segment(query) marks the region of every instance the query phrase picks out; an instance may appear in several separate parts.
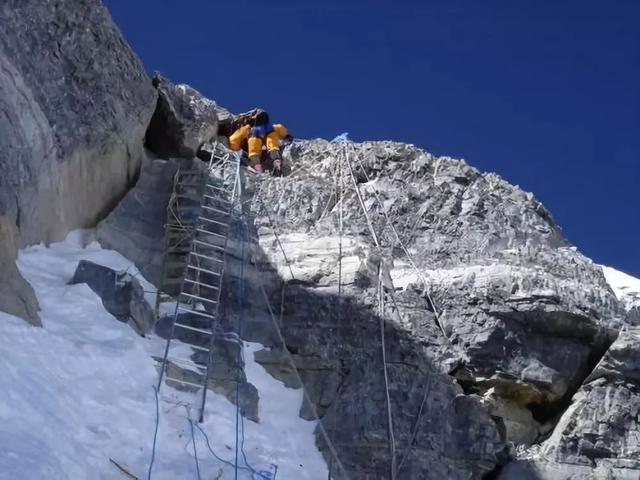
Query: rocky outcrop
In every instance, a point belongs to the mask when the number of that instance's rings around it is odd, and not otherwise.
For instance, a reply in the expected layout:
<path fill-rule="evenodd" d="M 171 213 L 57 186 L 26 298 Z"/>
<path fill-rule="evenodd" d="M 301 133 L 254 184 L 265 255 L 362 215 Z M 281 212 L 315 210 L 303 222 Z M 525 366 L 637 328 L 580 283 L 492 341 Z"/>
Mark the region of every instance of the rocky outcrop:
<path fill-rule="evenodd" d="M 395 449 L 395 468 L 399 478 L 479 478 L 493 470 L 503 454 L 504 448 L 496 426 L 477 398 L 466 396 L 453 379 L 434 366 L 427 341 L 412 335 L 393 321 L 391 312 L 381 317 L 376 311 L 373 289 L 346 288 L 342 296 L 333 288 L 316 288 L 302 279 L 280 276 L 273 260 L 257 242 L 265 235 L 265 227 L 258 231 L 251 220 L 263 218 L 257 209 L 246 212 L 249 229 L 245 232 L 241 221 L 233 227 L 227 262 L 220 321 L 226 331 L 234 331 L 243 317 L 242 338 L 261 343 L 266 349 L 255 353 L 255 359 L 274 376 L 291 388 L 300 388 L 300 382 L 287 357 L 290 353 L 311 403 L 303 402 L 299 415 L 311 420 L 319 416 L 329 439 L 338 453 L 339 461 L 332 458 L 324 435 L 319 427 L 316 432 L 318 444 L 333 467 L 333 478 L 389 478 L 391 463 L 386 405 L 386 392 L 380 340 L 384 329 Z M 412 299 L 414 308 L 428 313 L 426 301 L 418 296 Z M 249 186 L 244 199 L 248 204 L 259 186 Z M 279 324 L 286 346 L 284 350 L 274 321 Z"/>
<path fill-rule="evenodd" d="M 140 62 L 126 44 L 105 9 L 98 0 L 71 0 L 63 2 L 50 2 L 9 0 L 0 5 L 0 134 L 0 215 L 16 226 L 20 245 L 62 239 L 70 229 L 92 226 L 113 207 L 135 180 L 144 156 L 143 138 L 154 107 L 156 94 Z"/>
<path fill-rule="evenodd" d="M 523 448 L 547 436 L 579 387 L 612 342 L 624 321 L 624 311 L 598 268 L 565 240 L 549 213 L 533 197 L 492 174 L 481 173 L 464 162 L 445 157 L 437 158 L 410 145 L 385 142 L 335 144 L 319 140 L 295 142 L 284 154 L 293 172 L 287 177 L 254 176 L 244 179 L 245 228 L 239 219 L 232 225 L 219 328 L 223 336 L 238 330 L 239 319 L 244 317 L 243 338 L 266 345 L 255 357 L 270 373 L 293 388 L 301 383 L 290 366 L 262 294 L 263 285 L 311 403 L 302 405 L 300 415 L 311 420 L 317 414 L 340 454 L 340 463 L 351 478 L 380 478 L 388 476 L 391 463 L 381 351 L 381 324 L 385 334 L 389 390 L 396 448 L 396 466 L 403 478 L 478 478 L 497 475 L 509 441 Z M 377 287 L 381 271 L 387 307 L 379 312 Z M 221 354 L 220 367 L 231 372 L 235 360 Z M 318 430 L 318 442 L 330 458 L 324 435 Z M 344 236 L 338 237 L 341 205 Z M 238 304 L 238 283 L 243 281 L 243 297 Z M 362 213 L 361 204 L 367 210 L 372 225 Z M 132 241 L 131 258 L 139 256 Z M 162 213 L 167 206 L 153 204 Z M 379 246 L 371 239 L 374 230 Z"/>
<path fill-rule="evenodd" d="M 176 157 L 190 159 L 195 158 L 202 145 L 216 136 L 218 128 L 218 108 L 215 102 L 201 95 L 198 91 L 187 85 L 175 85 L 156 72 L 153 83 L 158 92 L 158 102 L 146 135 L 146 144 L 158 157 L 167 159 Z M 223 114 L 225 109 L 220 109 Z"/>
<path fill-rule="evenodd" d="M 559 480 L 580 478 L 635 479 L 640 477 L 640 327 L 634 326 L 623 331 L 572 399 L 571 404 L 558 423 L 552 436 L 544 443 L 538 455 L 531 459 L 522 459 L 507 467 L 500 478 L 510 479 L 533 478 L 543 480 Z"/>
<path fill-rule="evenodd" d="M 80 260 L 70 284 L 86 283 L 100 298 L 106 310 L 119 320 L 130 325 L 138 334 L 143 336 L 148 332 L 155 322 L 155 316 L 152 308 L 145 299 L 143 287 L 135 277 L 124 271 L 116 271 L 110 268 L 85 260 Z"/>
<path fill-rule="evenodd" d="M 0 216 L 0 310 L 22 318 L 36 326 L 42 326 L 38 313 L 38 303 L 32 288 L 19 272 L 15 263 L 18 248 L 17 241 L 17 235 L 13 223 L 6 217 Z"/>
<path fill-rule="evenodd" d="M 492 413 L 499 417 L 507 440 L 531 444 L 577 388 L 613 340 L 625 314 L 598 267 L 568 244 L 547 210 L 536 199 L 493 174 L 483 174 L 462 161 L 444 157 L 436 158 L 410 145 L 381 142 L 339 145 L 323 141 L 297 142 L 287 153 L 294 173 L 282 180 L 265 178 L 260 191 L 262 206 L 256 215 L 261 245 L 286 279 L 289 274 L 273 233 L 268 228 L 271 219 L 276 226 L 295 275 L 311 288 L 335 290 L 338 252 L 337 229 L 338 219 L 338 160 L 350 156 L 354 179 L 344 163 L 343 221 L 345 226 L 343 245 L 343 284 L 355 289 L 354 297 L 371 298 L 379 256 L 385 260 L 401 314 L 395 321 L 415 338 L 430 344 L 429 354 L 442 371 L 452 373 L 468 392 L 495 399 Z M 355 181 L 382 247 L 376 248 L 353 185 Z M 426 287 L 440 315 L 436 316 L 424 295 Z M 409 261 L 403 248 L 412 253 Z M 393 219 L 394 231 L 386 220 Z"/>
<path fill-rule="evenodd" d="M 158 286 L 160 282 L 165 245 L 165 232 L 164 227 L 167 217 L 167 206 L 173 191 L 173 180 L 180 165 L 190 169 L 196 161 L 178 160 L 153 160 L 143 168 L 137 183 L 110 214 L 96 228 L 96 238 L 104 248 L 114 249 L 133 262 L 146 279 Z"/>

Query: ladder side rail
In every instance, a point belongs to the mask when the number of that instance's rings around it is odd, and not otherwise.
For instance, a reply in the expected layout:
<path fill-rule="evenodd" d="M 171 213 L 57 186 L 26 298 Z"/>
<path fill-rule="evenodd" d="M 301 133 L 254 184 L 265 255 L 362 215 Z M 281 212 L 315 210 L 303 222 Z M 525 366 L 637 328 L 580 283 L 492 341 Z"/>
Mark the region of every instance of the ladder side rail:
<path fill-rule="evenodd" d="M 209 358 L 205 375 L 204 385 L 201 402 L 199 418 L 199 423 L 203 422 L 206 403 L 207 388 L 210 375 L 211 367 L 213 360 L 213 352 L 215 337 L 215 335 L 212 335 L 210 340 L 209 353 Z M 236 166 L 236 171 L 234 177 L 234 183 L 232 191 L 231 204 L 227 219 L 228 223 L 230 224 L 235 202 L 241 196 L 240 173 L 240 162 L 238 159 Z M 217 319 L 219 314 L 221 293 L 222 289 L 222 284 L 224 277 L 226 262 L 222 266 L 220 278 L 220 287 L 217 292 L 216 299 L 217 301 L 214 315 Z M 224 245 L 225 257 L 227 249 L 229 236 L 230 232 L 228 230 Z M 213 323 L 211 326 L 212 331 L 215 329 Z"/>

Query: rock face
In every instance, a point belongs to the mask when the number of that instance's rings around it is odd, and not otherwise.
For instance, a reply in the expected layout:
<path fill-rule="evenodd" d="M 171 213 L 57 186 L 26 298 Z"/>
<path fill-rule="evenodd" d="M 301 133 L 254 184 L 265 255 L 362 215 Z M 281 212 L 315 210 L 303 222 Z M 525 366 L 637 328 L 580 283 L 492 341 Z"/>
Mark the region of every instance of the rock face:
<path fill-rule="evenodd" d="M 297 285 L 285 299 L 284 334 L 320 413 L 326 412 L 324 424 L 350 425 L 338 444 L 365 443 L 368 438 L 384 439 L 384 414 L 380 382 L 379 338 L 375 318 L 377 274 L 381 265 L 387 292 L 394 291 L 398 310 L 384 314 L 390 352 L 392 386 L 392 403 L 402 419 L 415 419 L 419 393 L 431 371 L 453 375 L 472 397 L 480 396 L 503 440 L 529 446 L 541 436 L 613 340 L 625 314 L 598 267 L 568 244 L 544 207 L 531 196 L 492 174 L 482 174 L 462 161 L 434 157 L 414 147 L 386 142 L 340 145 L 322 141 L 296 142 L 286 153 L 294 173 L 282 180 L 263 176 L 255 190 L 253 210 L 257 238 L 267 262 L 274 264 L 280 278 Z M 434 451 L 456 452 L 453 446 L 431 439 L 431 449 L 417 447 L 408 478 L 451 478 L 468 474 L 479 479 L 479 470 L 440 471 L 433 463 L 419 460 Z M 355 478 L 376 478 L 389 461 L 384 449 L 352 451 L 339 447 Z M 497 465 L 500 455 L 498 445 L 479 434 L 489 428 L 481 422 L 477 428 L 468 423 L 475 452 L 485 452 L 476 459 L 476 465 Z M 340 202 L 344 224 L 342 294 L 360 306 L 337 308 Z M 433 401 L 418 432 L 433 432 L 437 420 L 449 432 L 456 419 L 439 417 Z M 411 432 L 411 425 L 398 419 L 396 437 L 408 441 L 400 432 Z M 278 376 L 278 362 L 268 355 L 259 358 Z M 370 470 L 361 470 L 365 456 L 381 461 Z M 354 177 L 343 162 L 341 196 L 339 162 L 349 156 Z M 377 404 L 358 409 L 369 398 L 377 398 Z M 362 211 L 358 192 L 371 220 L 370 226 Z M 279 242 L 291 265 L 290 273 Z M 410 375 L 405 363 L 417 369 Z M 339 328 L 337 318 L 347 318 Z M 376 247 L 371 230 L 379 240 Z"/>
<path fill-rule="evenodd" d="M 0 5 L 0 142 L 0 215 L 16 226 L 20 245 L 61 239 L 70 229 L 92 226 L 113 207 L 135 179 L 144 156 L 143 137 L 154 107 L 156 94 L 140 62 L 126 44 L 105 9 L 98 0 L 71 0 L 63 2 L 49 2 L 8 0 Z"/>
<path fill-rule="evenodd" d="M 154 324 L 155 320 L 153 309 L 145 299 L 143 288 L 136 278 L 124 271 L 118 272 L 112 269 L 83 259 L 78 265 L 70 284 L 86 283 L 100 297 L 106 310 L 119 320 L 128 324 L 139 334 L 144 336 Z"/>
<path fill-rule="evenodd" d="M 331 462 L 327 437 L 340 454 L 333 467 L 336 478 L 387 478 L 392 468 L 381 341 L 383 332 L 398 478 L 494 478 L 502 464 L 507 463 L 506 446 L 509 442 L 525 447 L 542 440 L 554 427 L 560 414 L 624 325 L 625 313 L 604 278 L 601 269 L 570 246 L 547 211 L 533 197 L 492 174 L 483 174 L 461 161 L 445 157 L 437 158 L 410 145 L 385 142 L 335 144 L 319 140 L 295 142 L 284 154 L 293 171 L 288 177 L 253 176 L 244 179 L 243 215 L 232 224 L 221 306 L 220 331 L 226 335 L 237 331 L 243 317 L 242 338 L 266 345 L 255 357 L 272 375 L 294 388 L 302 382 L 309 397 L 299 412 L 305 419 L 322 418 L 317 441 Z M 131 242 L 128 257 L 135 259 L 144 255 L 141 242 Z M 233 357 L 220 352 L 221 369 L 233 371 Z M 381 311 L 377 284 L 382 280 L 385 308 Z M 288 351 L 284 349 L 269 309 L 275 316 Z M 504 472 L 518 465 L 532 469 L 532 463 L 511 462 Z M 253 399 L 241 399 L 248 413 L 253 411 Z M 546 466 L 558 472 L 566 467 L 557 462 Z M 152 201 L 153 207 L 163 214 L 166 206 Z M 244 284 L 242 298 L 238 302 L 238 283 Z M 288 350 L 301 377 L 290 366 Z M 340 217 L 344 226 L 342 240 L 339 234 Z M 216 386 L 223 393 L 228 390 L 222 382 Z"/>
<path fill-rule="evenodd" d="M 539 456 L 529 460 L 521 460 L 507 467 L 500 478 L 511 479 L 531 478 L 546 480 L 584 478 L 633 479 L 640 478 L 640 327 L 634 326 L 623 331 L 597 366 L 584 382 L 556 427 L 553 434 L 543 445 Z"/>
<path fill-rule="evenodd" d="M 431 355 L 443 371 L 452 372 L 469 392 L 493 396 L 508 402 L 512 418 L 502 419 L 514 428 L 507 428 L 507 439 L 513 439 L 508 430 L 528 430 L 529 442 L 536 436 L 529 430 L 537 424 L 517 425 L 524 417 L 544 423 L 555 406 L 576 389 L 612 341 L 623 322 L 624 313 L 598 267 L 568 244 L 544 207 L 531 196 L 492 174 L 482 174 L 462 161 L 434 157 L 414 147 L 386 142 L 339 145 L 322 141 L 298 142 L 288 151 L 294 174 L 282 180 L 265 179 L 259 195 L 265 205 L 257 219 L 259 227 L 269 225 L 266 211 L 280 230 L 280 237 L 297 277 L 315 288 L 335 288 L 338 251 L 336 233 L 338 221 L 338 160 L 350 156 L 354 179 L 343 165 L 344 264 L 343 283 L 356 287 L 358 297 L 375 286 L 375 269 L 369 267 L 384 258 L 407 331 L 435 345 Z M 265 230 L 259 241 L 286 277 L 283 259 L 272 234 Z M 356 183 L 379 239 L 380 249 L 375 246 L 352 183 Z M 426 285 L 439 314 L 437 320 L 422 292 Z M 410 261 L 403 251 L 403 246 L 412 254 Z M 394 229 L 386 221 L 392 218 Z"/>
<path fill-rule="evenodd" d="M 164 238 L 165 234 L 164 227 L 167 217 L 167 206 L 173 190 L 173 179 L 180 165 L 190 168 L 193 162 L 185 160 L 153 160 L 143 168 L 137 183 L 110 214 L 96 228 L 96 237 L 103 247 L 113 249 L 134 262 L 145 278 L 158 286 L 161 275 L 165 242 Z"/>
<path fill-rule="evenodd" d="M 157 73 L 152 81 L 158 92 L 158 103 L 146 135 L 146 144 L 153 152 L 161 158 L 167 159 L 177 157 L 193 159 L 202 145 L 216 136 L 218 128 L 218 109 L 216 104 L 188 85 L 175 85 Z"/>
<path fill-rule="evenodd" d="M 0 310 L 23 318 L 31 324 L 37 326 L 42 326 L 38 313 L 38 304 L 33 289 L 19 273 L 15 263 L 17 252 L 17 235 L 13 223 L 6 217 L 0 216 Z"/>

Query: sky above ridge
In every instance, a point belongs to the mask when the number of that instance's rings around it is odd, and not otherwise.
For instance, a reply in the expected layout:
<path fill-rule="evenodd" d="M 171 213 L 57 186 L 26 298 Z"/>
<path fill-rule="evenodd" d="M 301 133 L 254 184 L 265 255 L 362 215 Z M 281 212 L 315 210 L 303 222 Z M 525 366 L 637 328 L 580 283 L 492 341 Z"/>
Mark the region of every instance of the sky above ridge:
<path fill-rule="evenodd" d="M 463 158 L 480 170 L 491 171 L 535 194 L 552 213 L 568 238 L 587 256 L 640 278 L 640 3 L 634 0 L 541 2 L 532 0 L 479 2 L 475 0 L 293 0 L 271 1 L 239 0 L 218 3 L 210 0 L 103 0 L 120 28 L 149 71 L 159 70 L 175 83 L 188 83 L 235 113 L 259 106 L 268 109 L 273 120 L 285 124 L 299 138 L 332 137 L 348 130 L 354 140 L 391 139 L 415 144 L 435 154 Z"/>

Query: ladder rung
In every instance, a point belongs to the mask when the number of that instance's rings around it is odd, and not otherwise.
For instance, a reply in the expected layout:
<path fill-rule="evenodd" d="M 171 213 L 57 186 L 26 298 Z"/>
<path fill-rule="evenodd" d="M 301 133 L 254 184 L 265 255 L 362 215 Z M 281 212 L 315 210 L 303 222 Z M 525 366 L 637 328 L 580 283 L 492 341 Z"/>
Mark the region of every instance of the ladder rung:
<path fill-rule="evenodd" d="M 162 281 L 162 285 L 178 285 L 182 283 L 182 277 L 172 277 L 174 278 L 164 277 Z"/>
<path fill-rule="evenodd" d="M 222 238 L 226 238 L 226 235 L 225 235 L 207 230 L 200 228 L 196 228 L 196 231 L 204 234 L 216 236 Z"/>
<path fill-rule="evenodd" d="M 203 258 L 209 260 L 213 262 L 222 263 L 224 263 L 224 259 L 217 258 L 202 254 L 192 251 L 189 254 L 199 258 Z"/>
<path fill-rule="evenodd" d="M 193 314 L 199 316 L 205 317 L 206 318 L 215 320 L 215 317 L 206 313 L 186 308 L 187 307 L 178 306 L 178 310 L 187 313 Z M 174 325 L 178 325 L 177 323 Z M 212 332 L 207 332 L 210 333 Z"/>
<path fill-rule="evenodd" d="M 205 283 L 192 280 L 188 278 L 185 278 L 184 281 L 187 282 L 191 284 L 202 286 L 206 288 L 212 289 L 219 290 L 219 287 Z"/>
<path fill-rule="evenodd" d="M 199 328 L 186 325 L 177 322 L 174 324 L 176 328 L 177 327 L 192 331 L 198 332 L 203 334 L 212 335 L 212 332 L 209 330 Z"/>
<path fill-rule="evenodd" d="M 194 239 L 193 242 L 195 244 L 202 245 L 206 247 L 212 248 L 224 252 L 225 250 L 224 246 L 212 244 L 207 242 L 204 242 L 200 240 Z"/>
<path fill-rule="evenodd" d="M 167 374 L 165 378 L 166 378 L 167 381 L 170 381 L 185 385 L 191 386 L 197 388 L 203 388 L 203 384 L 197 384 L 183 380 L 180 380 L 170 376 Z"/>
<path fill-rule="evenodd" d="M 222 199 L 224 198 L 215 197 L 208 195 L 204 194 L 203 197 L 205 199 L 212 200 L 216 202 L 225 203 L 223 204 L 231 205 L 232 202 L 228 200 Z"/>
<path fill-rule="evenodd" d="M 210 353 L 210 350 L 207 348 L 191 344 L 189 344 L 190 347 L 196 350 L 208 353 Z"/>
<path fill-rule="evenodd" d="M 229 215 L 229 212 L 228 212 L 218 209 L 204 205 L 202 205 L 202 209 L 219 213 L 226 215 Z"/>
<path fill-rule="evenodd" d="M 167 360 L 175 364 L 183 366 L 189 366 L 194 368 L 205 369 L 208 367 L 204 364 L 198 364 L 192 361 L 192 360 L 175 357 L 169 356 L 167 356 Z"/>
<path fill-rule="evenodd" d="M 218 303 L 217 301 L 213 300 L 207 299 L 203 297 L 187 293 L 181 292 L 181 295 L 186 296 L 186 297 L 196 299 L 205 302 L 207 302 L 214 305 Z"/>
<path fill-rule="evenodd" d="M 205 269 L 191 265 L 187 265 L 187 267 L 185 268 L 189 269 L 207 273 L 216 276 L 221 276 L 220 272 L 215 272 L 211 270 Z"/>
<path fill-rule="evenodd" d="M 222 222 L 219 221 L 206 218 L 207 217 L 200 216 L 197 220 L 205 221 L 211 223 L 220 225 L 224 227 L 228 227 L 229 225 L 228 223 Z"/>
<path fill-rule="evenodd" d="M 207 183 L 206 186 L 208 188 L 223 192 L 231 195 L 232 191 L 225 188 L 220 187 Z"/>

